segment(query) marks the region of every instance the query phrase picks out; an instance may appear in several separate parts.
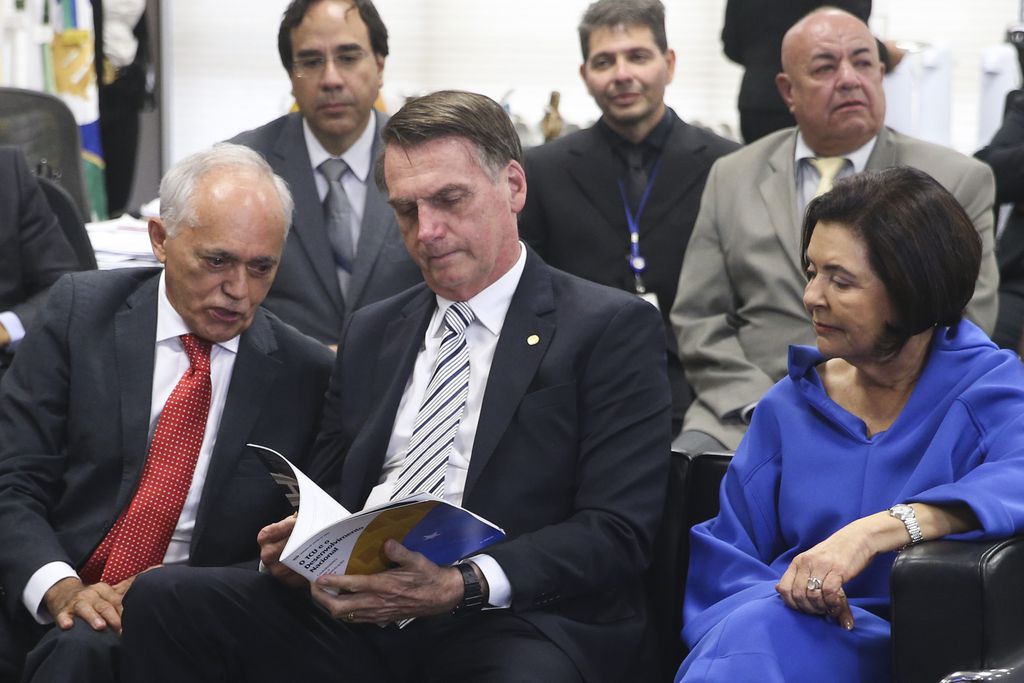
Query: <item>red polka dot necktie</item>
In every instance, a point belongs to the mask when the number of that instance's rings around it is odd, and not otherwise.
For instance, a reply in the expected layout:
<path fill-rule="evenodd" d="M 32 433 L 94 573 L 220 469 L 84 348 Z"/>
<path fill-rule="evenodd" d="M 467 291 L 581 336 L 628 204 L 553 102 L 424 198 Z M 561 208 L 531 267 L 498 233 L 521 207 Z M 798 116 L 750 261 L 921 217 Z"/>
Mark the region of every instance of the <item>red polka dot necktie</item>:
<path fill-rule="evenodd" d="M 169 396 L 159 417 L 138 488 L 132 500 L 81 570 L 80 575 L 86 583 L 104 582 L 113 585 L 162 562 L 188 493 L 204 436 L 211 395 L 210 359 L 211 343 L 189 333 L 179 337 L 191 364 Z"/>

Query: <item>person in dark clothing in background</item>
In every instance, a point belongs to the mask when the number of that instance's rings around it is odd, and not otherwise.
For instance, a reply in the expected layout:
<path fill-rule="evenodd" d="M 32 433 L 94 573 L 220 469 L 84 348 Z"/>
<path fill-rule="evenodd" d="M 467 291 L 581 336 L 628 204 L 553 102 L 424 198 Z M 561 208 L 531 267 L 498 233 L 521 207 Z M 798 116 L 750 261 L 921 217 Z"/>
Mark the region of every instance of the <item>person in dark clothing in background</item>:
<path fill-rule="evenodd" d="M 1024 326 L 1024 90 L 1013 90 L 1007 96 L 1003 124 L 989 144 L 974 155 L 992 167 L 996 180 L 996 206 L 1008 203 L 1015 205 L 997 241 L 996 254 L 1000 277 L 998 293 L 998 316 L 992 338 L 999 346 L 1015 350 L 1020 348 Z"/>

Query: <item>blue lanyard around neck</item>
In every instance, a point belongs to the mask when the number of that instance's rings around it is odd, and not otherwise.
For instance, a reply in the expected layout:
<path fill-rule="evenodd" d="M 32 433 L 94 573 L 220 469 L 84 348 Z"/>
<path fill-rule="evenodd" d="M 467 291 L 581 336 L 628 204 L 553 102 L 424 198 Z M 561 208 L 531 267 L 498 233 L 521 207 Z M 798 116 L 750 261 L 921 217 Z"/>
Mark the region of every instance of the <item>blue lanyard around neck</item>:
<path fill-rule="evenodd" d="M 647 292 L 641 276 L 646 267 L 646 262 L 640 251 L 639 242 L 639 230 L 640 220 L 648 201 L 654 183 L 660 169 L 662 158 L 660 153 L 653 166 L 635 214 L 631 208 L 624 181 L 620 178 L 617 182 L 624 209 L 630 236 L 630 252 L 628 260 L 631 269 L 634 275 L 637 293 L 642 294 Z"/>

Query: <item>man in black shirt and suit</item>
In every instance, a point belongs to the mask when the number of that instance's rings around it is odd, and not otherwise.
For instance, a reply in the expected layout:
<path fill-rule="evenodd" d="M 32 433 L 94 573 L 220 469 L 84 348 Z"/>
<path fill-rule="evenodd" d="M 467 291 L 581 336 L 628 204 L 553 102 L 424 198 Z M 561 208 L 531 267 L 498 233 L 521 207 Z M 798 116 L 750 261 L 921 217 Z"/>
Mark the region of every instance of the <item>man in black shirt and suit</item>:
<path fill-rule="evenodd" d="M 678 431 L 691 394 L 677 356 L 668 316 L 675 297 L 681 265 L 711 163 L 739 145 L 683 122 L 664 102 L 664 93 L 674 74 L 675 52 L 667 47 L 663 6 L 659 0 L 599 0 L 588 8 L 578 29 L 584 61 L 580 74 L 603 115 L 592 127 L 526 152 L 524 164 L 531 188 L 520 221 L 520 234 L 549 264 L 587 279 L 643 296 L 661 310 L 669 346 L 668 371 L 672 387 L 674 431 Z"/>

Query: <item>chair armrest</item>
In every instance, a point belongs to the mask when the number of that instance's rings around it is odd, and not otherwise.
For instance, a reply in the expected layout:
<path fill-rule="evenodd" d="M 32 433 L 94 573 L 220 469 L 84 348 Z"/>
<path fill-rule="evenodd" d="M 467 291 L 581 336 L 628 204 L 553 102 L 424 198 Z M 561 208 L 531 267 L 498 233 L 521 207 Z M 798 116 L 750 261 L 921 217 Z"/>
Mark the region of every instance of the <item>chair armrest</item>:
<path fill-rule="evenodd" d="M 1005 668 L 999 669 L 991 669 L 979 671 L 960 671 L 952 673 L 942 679 L 939 683 L 981 683 L 991 681 L 997 681 L 1000 683 L 1021 683 L 1024 679 L 1024 669 L 1017 668 L 1013 669 Z"/>
<path fill-rule="evenodd" d="M 1024 535 L 1001 540 L 973 542 L 931 541 L 909 548 L 898 555 L 891 573 L 893 666 L 894 679 L 903 683 L 934 683 L 953 671 L 993 669 L 1016 666 L 1024 657 Z"/>

